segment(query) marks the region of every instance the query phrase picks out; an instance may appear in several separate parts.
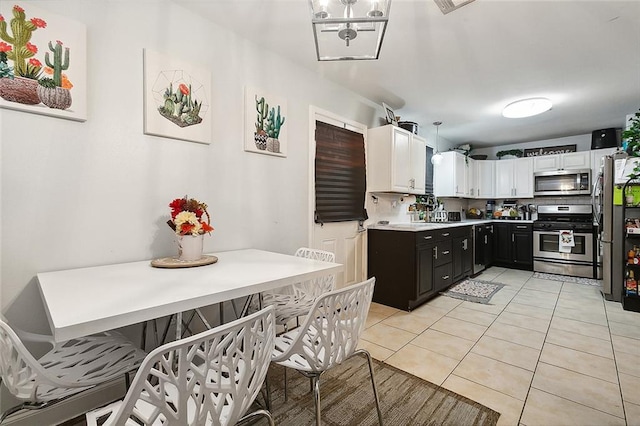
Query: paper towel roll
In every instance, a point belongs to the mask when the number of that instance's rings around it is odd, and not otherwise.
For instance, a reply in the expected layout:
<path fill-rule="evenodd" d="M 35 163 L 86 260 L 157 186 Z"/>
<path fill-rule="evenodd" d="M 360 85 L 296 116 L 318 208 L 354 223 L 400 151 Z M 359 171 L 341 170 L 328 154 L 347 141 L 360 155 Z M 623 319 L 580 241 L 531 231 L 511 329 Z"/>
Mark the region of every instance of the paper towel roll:
<path fill-rule="evenodd" d="M 416 196 L 414 195 L 404 195 L 400 200 L 401 203 L 404 204 L 415 204 L 416 202 Z"/>

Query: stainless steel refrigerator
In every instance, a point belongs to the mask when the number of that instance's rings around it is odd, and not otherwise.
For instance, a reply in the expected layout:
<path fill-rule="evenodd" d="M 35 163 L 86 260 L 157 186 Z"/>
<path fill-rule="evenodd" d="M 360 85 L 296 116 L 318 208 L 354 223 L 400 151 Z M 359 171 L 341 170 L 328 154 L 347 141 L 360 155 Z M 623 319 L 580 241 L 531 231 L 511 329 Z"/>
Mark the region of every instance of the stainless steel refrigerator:
<path fill-rule="evenodd" d="M 617 206 L 613 203 L 615 180 L 615 160 L 627 157 L 625 153 L 616 153 L 612 156 L 604 156 L 600 172 L 595 181 L 593 191 L 594 215 L 599 227 L 599 235 L 598 239 L 599 251 L 598 263 L 601 268 L 602 286 L 601 290 L 606 300 L 621 302 L 623 285 L 623 241 L 624 235 L 622 206 Z"/>

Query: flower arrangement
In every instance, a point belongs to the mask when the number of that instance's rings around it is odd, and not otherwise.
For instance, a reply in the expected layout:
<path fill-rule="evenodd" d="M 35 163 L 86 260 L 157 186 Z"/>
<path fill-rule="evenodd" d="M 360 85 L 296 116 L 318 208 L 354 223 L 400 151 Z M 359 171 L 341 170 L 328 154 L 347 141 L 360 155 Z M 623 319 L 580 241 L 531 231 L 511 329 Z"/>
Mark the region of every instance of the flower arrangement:
<path fill-rule="evenodd" d="M 207 209 L 207 205 L 195 199 L 186 197 L 179 198 L 172 201 L 169 205 L 171 209 L 171 219 L 166 223 L 174 230 L 177 235 L 199 235 L 213 231 L 215 229 L 210 226 L 210 218 Z M 206 216 L 206 222 L 203 218 L 203 215 Z"/>

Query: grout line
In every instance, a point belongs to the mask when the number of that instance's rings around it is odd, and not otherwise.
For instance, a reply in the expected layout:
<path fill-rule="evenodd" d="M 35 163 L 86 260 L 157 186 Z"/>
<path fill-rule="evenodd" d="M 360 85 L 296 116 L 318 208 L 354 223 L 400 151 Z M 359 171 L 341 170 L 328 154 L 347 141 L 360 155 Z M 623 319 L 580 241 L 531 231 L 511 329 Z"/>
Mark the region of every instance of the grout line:
<path fill-rule="evenodd" d="M 601 410 L 592 406 L 589 406 L 579 402 L 551 393 L 542 389 L 537 388 L 532 386 L 532 388 L 537 390 L 538 391 L 555 397 L 581 406 L 586 407 L 604 414 L 620 419 L 626 420 L 626 416 L 624 417 L 620 417 L 616 415 Z"/>
<path fill-rule="evenodd" d="M 604 302 L 604 296 L 602 300 L 605 313 L 605 317 L 607 321 L 607 330 L 609 331 L 610 343 L 613 355 L 613 360 L 616 372 L 616 377 L 618 381 L 618 386 L 620 393 L 620 397 L 622 404 L 622 409 L 625 420 L 628 425 L 630 420 L 627 417 L 626 408 L 624 402 L 624 397 L 622 391 L 622 387 L 620 377 L 620 373 L 616 356 L 616 352 L 615 348 L 613 344 L 613 335 L 611 332 L 606 304 Z"/>
<path fill-rule="evenodd" d="M 538 354 L 538 358 L 536 362 L 529 386 L 525 397 L 523 406 L 518 419 L 518 423 L 522 422 L 522 417 L 528 400 L 531 389 L 533 386 L 533 382 L 535 379 L 536 373 L 540 364 L 540 359 L 545 346 L 547 341 L 547 337 L 550 329 L 558 302 L 559 298 L 559 293 L 558 295 L 552 311 L 552 315 L 546 330 L 542 346 Z M 564 286 L 564 281 L 561 285 L 561 291 Z"/>

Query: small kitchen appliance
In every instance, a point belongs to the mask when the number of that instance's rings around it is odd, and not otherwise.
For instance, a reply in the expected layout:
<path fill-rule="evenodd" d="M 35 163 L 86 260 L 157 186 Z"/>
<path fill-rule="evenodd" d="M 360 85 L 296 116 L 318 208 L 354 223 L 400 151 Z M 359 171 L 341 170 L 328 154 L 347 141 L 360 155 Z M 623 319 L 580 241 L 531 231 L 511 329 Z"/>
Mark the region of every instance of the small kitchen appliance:
<path fill-rule="evenodd" d="M 495 209 L 495 200 L 488 200 L 486 204 L 486 218 L 488 219 L 492 219 Z"/>
<path fill-rule="evenodd" d="M 447 216 L 447 220 L 450 222 L 458 222 L 462 220 L 461 216 L 461 212 L 455 211 L 449 211 Z"/>

